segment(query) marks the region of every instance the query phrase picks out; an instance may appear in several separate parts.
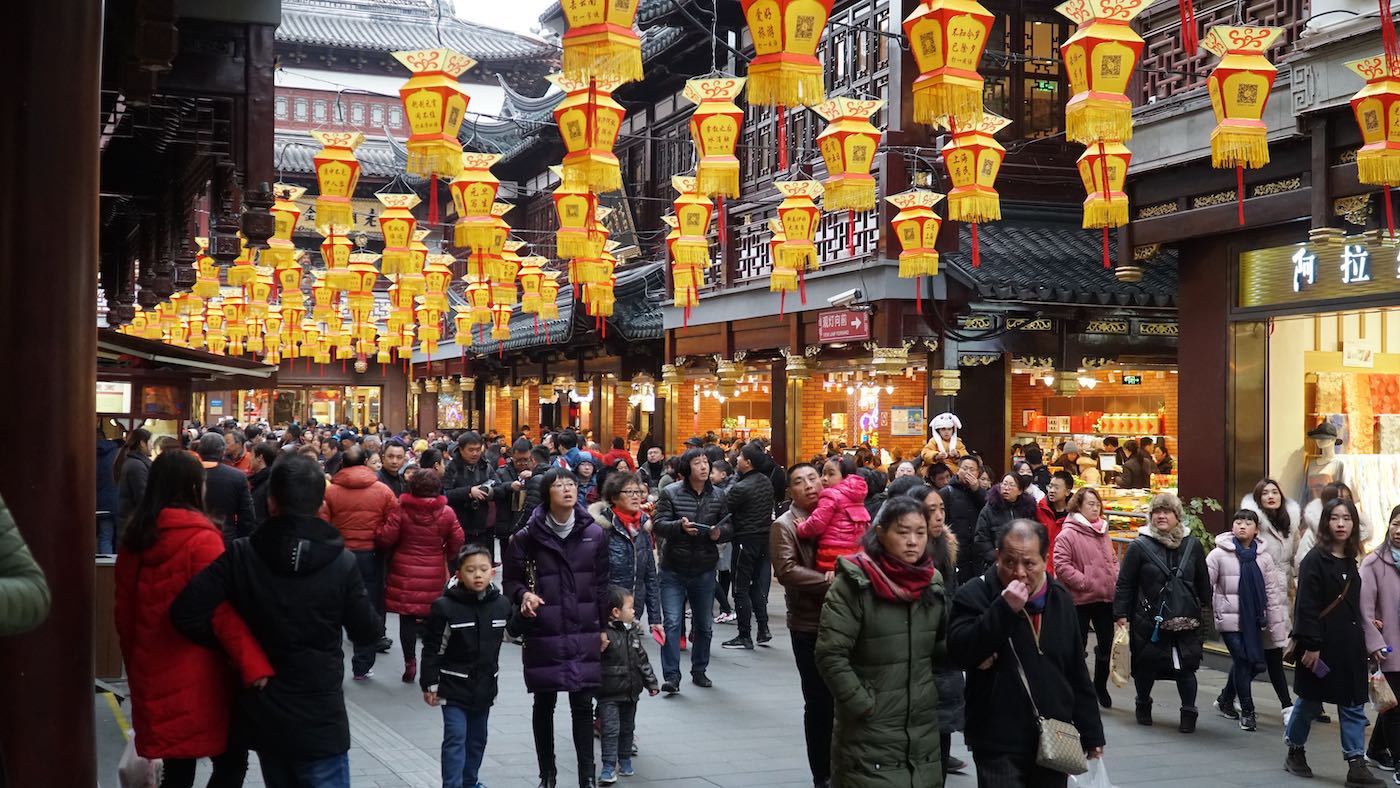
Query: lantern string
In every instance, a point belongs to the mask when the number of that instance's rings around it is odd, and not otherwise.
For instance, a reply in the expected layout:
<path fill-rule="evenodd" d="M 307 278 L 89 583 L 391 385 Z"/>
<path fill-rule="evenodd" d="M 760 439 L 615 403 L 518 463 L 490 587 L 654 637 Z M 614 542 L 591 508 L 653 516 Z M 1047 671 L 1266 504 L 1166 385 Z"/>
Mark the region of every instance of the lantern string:
<path fill-rule="evenodd" d="M 1198 47 L 1198 38 L 1196 18 L 1194 13 L 1193 0 L 1178 0 L 1178 8 L 1181 20 L 1181 35 L 1183 48 L 1189 55 L 1195 55 Z"/>
<path fill-rule="evenodd" d="M 1244 205 L 1245 189 L 1244 184 L 1243 165 L 1236 164 L 1236 173 L 1238 224 L 1242 226 L 1245 224 Z"/>
<path fill-rule="evenodd" d="M 974 268 L 980 268 L 980 251 L 978 229 L 978 222 L 973 221 L 971 225 L 972 264 Z"/>
<path fill-rule="evenodd" d="M 1106 270 L 1111 268 L 1110 254 L 1109 249 L 1109 229 L 1106 224 L 1102 229 L 1103 266 Z"/>

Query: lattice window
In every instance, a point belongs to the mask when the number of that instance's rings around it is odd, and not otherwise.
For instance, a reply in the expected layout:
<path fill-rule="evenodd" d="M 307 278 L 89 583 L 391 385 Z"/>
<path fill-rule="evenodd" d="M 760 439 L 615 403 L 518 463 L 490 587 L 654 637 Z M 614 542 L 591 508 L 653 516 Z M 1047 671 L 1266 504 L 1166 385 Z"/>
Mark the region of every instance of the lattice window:
<path fill-rule="evenodd" d="M 1203 86 L 1216 59 L 1202 48 L 1193 57 L 1183 50 L 1181 40 L 1180 19 L 1175 0 L 1163 0 L 1154 4 L 1136 20 L 1145 44 L 1141 66 L 1140 90 L 1133 98 L 1139 104 L 1176 95 Z M 1269 55 L 1272 61 L 1293 48 L 1304 29 L 1310 10 L 1310 0 L 1245 0 L 1243 15 L 1246 24 L 1283 27 L 1285 32 Z M 1198 35 L 1218 24 L 1237 24 L 1237 4 L 1233 2 L 1209 2 L 1196 7 Z"/>
<path fill-rule="evenodd" d="M 694 147 L 688 132 L 688 117 L 682 122 L 678 122 L 649 132 L 660 139 L 654 140 L 652 174 L 651 181 L 654 195 L 668 199 L 674 196 L 670 179 L 672 175 L 683 173 L 692 168 L 695 162 Z"/>
<path fill-rule="evenodd" d="M 1054 136 L 1061 132 L 1063 108 L 1068 96 L 1067 82 L 1060 66 L 1059 46 L 1069 34 L 1069 23 L 1056 13 L 1017 6 L 996 13 L 988 45 L 979 69 L 984 76 L 984 104 L 989 110 L 1010 120 L 1012 126 L 1001 135 L 1005 140 Z"/>
<path fill-rule="evenodd" d="M 737 247 L 736 279 L 741 282 L 767 277 L 772 270 L 770 248 L 771 233 L 768 227 L 768 220 L 772 216 L 772 212 L 751 215 L 752 221 L 735 227 L 729 242 Z"/>
<path fill-rule="evenodd" d="M 836 264 L 874 256 L 877 249 L 879 229 L 879 211 L 863 212 L 839 211 L 822 215 L 815 242 L 818 250 L 818 259 L 823 266 Z M 854 232 L 848 232 L 854 221 Z"/>
<path fill-rule="evenodd" d="M 288 117 L 288 102 L 286 97 L 275 97 L 275 118 L 279 120 L 286 120 Z"/>
<path fill-rule="evenodd" d="M 301 122 L 306 122 L 309 118 L 309 102 L 304 98 L 296 98 L 294 101 L 294 119 Z"/>

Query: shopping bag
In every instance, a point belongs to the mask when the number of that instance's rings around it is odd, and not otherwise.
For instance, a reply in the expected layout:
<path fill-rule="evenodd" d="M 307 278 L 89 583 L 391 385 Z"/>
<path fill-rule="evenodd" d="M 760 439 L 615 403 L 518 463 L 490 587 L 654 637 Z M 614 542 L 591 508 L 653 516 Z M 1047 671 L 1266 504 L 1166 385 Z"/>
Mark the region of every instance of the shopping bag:
<path fill-rule="evenodd" d="M 1115 685 L 1121 688 L 1127 684 L 1131 673 L 1130 664 L 1129 632 L 1126 625 L 1115 626 L 1110 655 L 1110 678 Z"/>
<path fill-rule="evenodd" d="M 1369 690 L 1371 704 L 1378 714 L 1384 713 L 1397 706 L 1397 699 L 1382 671 L 1378 670 L 1370 675 Z"/>
<path fill-rule="evenodd" d="M 1102 757 L 1088 761 L 1088 769 L 1084 774 L 1072 776 L 1069 784 L 1075 788 L 1114 788 L 1109 779 L 1104 759 Z"/>
<path fill-rule="evenodd" d="M 163 765 L 161 759 L 151 760 L 141 757 L 137 752 L 135 746 L 135 734 L 127 738 L 126 746 L 117 766 L 120 788 L 158 788 L 162 779 Z"/>

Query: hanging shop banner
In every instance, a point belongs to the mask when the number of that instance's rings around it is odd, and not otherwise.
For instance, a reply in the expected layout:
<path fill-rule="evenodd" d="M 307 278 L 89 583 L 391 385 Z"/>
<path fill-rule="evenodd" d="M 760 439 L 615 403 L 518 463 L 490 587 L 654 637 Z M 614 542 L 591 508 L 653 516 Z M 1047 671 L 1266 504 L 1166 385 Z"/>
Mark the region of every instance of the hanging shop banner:
<path fill-rule="evenodd" d="M 839 309 L 820 312 L 818 316 L 818 343 L 844 342 L 870 339 L 869 316 L 864 312 Z"/>
<path fill-rule="evenodd" d="M 890 427 L 890 433 L 892 437 L 925 436 L 924 408 L 920 407 L 893 407 L 889 409 Z"/>
<path fill-rule="evenodd" d="M 1247 251 L 1240 255 L 1239 269 L 1238 306 L 1244 308 L 1297 305 L 1341 299 L 1391 297 L 1392 303 L 1400 304 L 1400 256 L 1395 248 L 1367 242 L 1361 238 L 1351 238 L 1342 243 L 1307 243 Z"/>

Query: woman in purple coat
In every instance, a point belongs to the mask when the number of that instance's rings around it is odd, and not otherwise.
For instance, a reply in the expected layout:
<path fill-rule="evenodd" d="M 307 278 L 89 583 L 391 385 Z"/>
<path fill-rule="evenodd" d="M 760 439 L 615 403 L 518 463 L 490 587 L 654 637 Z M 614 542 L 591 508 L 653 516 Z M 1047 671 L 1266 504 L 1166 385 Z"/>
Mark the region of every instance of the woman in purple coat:
<path fill-rule="evenodd" d="M 533 731 L 540 773 L 540 788 L 555 788 L 557 781 L 554 748 L 553 718 L 558 693 L 568 693 L 580 787 L 593 786 L 592 700 L 601 683 L 601 653 L 608 643 L 604 631 L 609 615 L 609 562 L 606 536 L 578 500 L 578 483 L 566 468 L 552 468 L 541 475 L 540 489 L 547 497 L 533 513 L 526 526 L 512 537 L 503 567 L 503 589 L 527 621 L 522 661 L 527 689 L 534 694 Z"/>

